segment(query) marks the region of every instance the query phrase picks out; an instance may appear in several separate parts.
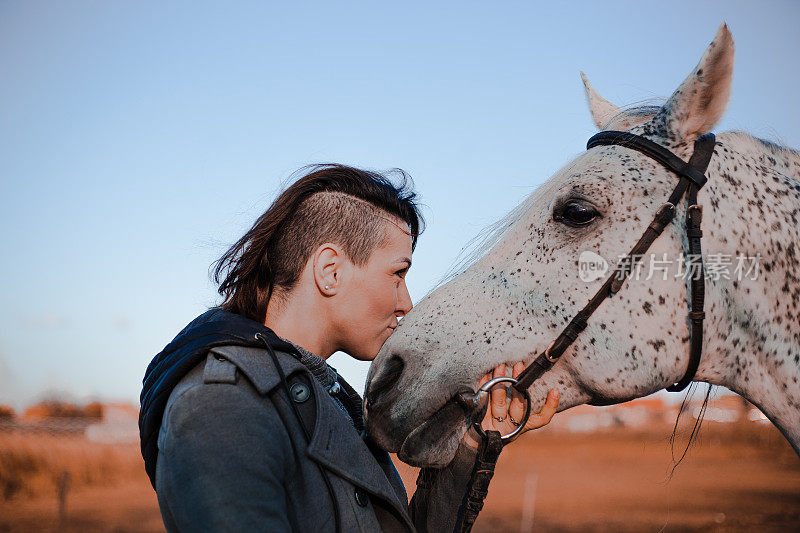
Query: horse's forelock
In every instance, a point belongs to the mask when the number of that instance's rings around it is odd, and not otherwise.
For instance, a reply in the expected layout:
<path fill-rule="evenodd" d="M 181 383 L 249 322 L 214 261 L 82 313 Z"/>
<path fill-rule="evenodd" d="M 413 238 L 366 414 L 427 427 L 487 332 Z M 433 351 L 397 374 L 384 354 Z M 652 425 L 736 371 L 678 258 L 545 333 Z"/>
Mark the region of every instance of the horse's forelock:
<path fill-rule="evenodd" d="M 651 99 L 644 102 L 638 102 L 621 110 L 621 112 L 614 116 L 609 121 L 603 128 L 603 130 L 611 130 L 626 131 L 640 124 L 646 123 L 653 119 L 657 112 L 661 109 L 661 105 L 653 105 L 649 103 L 659 101 L 656 99 Z"/>

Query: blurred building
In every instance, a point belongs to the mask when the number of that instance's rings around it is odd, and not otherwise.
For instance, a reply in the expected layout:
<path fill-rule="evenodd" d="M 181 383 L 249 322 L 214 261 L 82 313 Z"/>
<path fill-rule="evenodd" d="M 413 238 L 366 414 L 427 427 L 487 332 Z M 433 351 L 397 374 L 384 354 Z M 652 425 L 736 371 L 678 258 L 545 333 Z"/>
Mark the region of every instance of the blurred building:
<path fill-rule="evenodd" d="M 585 405 L 577 406 L 558 414 L 550 425 L 553 431 L 588 432 L 610 429 L 623 428 L 643 430 L 658 429 L 675 424 L 680 407 L 680 403 L 675 403 L 673 398 L 665 394 L 655 394 L 650 396 L 615 405 L 601 407 Z M 756 408 L 740 396 L 726 392 L 709 399 L 703 418 L 705 422 L 734 423 L 742 421 L 766 421 L 766 417 Z M 697 394 L 685 406 L 683 416 L 684 423 L 693 423 L 701 414 L 704 394 Z"/>
<path fill-rule="evenodd" d="M 104 407 L 104 415 L 101 421 L 93 423 L 86 428 L 86 434 L 87 438 L 96 442 L 109 443 L 139 443 L 138 410 L 135 406 L 128 404 L 106 404 Z"/>

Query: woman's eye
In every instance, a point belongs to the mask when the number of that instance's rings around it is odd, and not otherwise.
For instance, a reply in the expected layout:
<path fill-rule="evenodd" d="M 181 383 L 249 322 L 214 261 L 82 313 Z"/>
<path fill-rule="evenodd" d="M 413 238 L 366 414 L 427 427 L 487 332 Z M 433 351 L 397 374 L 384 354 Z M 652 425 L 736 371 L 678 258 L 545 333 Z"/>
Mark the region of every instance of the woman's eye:
<path fill-rule="evenodd" d="M 554 220 L 561 222 L 569 226 L 576 227 L 586 226 L 596 219 L 600 215 L 594 207 L 574 201 L 569 201 L 557 212 L 554 215 Z"/>

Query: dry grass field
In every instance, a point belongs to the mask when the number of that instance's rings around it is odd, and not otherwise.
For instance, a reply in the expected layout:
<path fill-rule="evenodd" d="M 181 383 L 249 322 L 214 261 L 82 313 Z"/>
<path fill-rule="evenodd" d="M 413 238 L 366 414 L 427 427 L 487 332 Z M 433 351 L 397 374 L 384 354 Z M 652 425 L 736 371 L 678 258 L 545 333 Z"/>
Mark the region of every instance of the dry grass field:
<path fill-rule="evenodd" d="M 69 490 L 103 485 L 118 479 L 134 479 L 139 477 L 142 462 L 135 446 L 118 446 L 93 443 L 79 435 L 53 435 L 41 433 L 0 432 L 0 501 L 30 500 L 53 494 L 60 482 L 66 484 Z M 68 477 L 62 479 L 66 471 Z"/>
<path fill-rule="evenodd" d="M 144 473 L 138 446 L 134 444 L 116 445 L 91 442 L 81 435 L 61 434 L 54 435 L 43 432 L 0 431 L 0 531 L 163 531 L 154 496 Z M 63 518 L 59 516 L 59 489 L 64 492 L 65 510 Z"/>
<path fill-rule="evenodd" d="M 672 465 L 668 438 L 671 428 L 666 424 L 654 424 L 643 430 L 612 427 L 589 433 L 570 433 L 557 420 L 551 426 L 527 436 L 511 446 L 502 455 L 485 508 L 474 531 L 763 531 L 796 531 L 800 522 L 800 461 L 777 430 L 769 424 L 748 422 L 725 424 L 706 421 L 700 439 L 671 479 L 667 479 Z M 0 431 L 0 532 L 55 531 L 78 532 L 163 532 L 155 496 L 145 476 L 137 444 L 116 445 L 95 443 L 78 436 Z M 58 487 L 64 471 L 70 473 L 63 517 L 59 517 Z M 400 469 L 409 489 L 414 487 L 415 470 L 400 464 Z M 686 443 L 679 438 L 676 450 Z"/>

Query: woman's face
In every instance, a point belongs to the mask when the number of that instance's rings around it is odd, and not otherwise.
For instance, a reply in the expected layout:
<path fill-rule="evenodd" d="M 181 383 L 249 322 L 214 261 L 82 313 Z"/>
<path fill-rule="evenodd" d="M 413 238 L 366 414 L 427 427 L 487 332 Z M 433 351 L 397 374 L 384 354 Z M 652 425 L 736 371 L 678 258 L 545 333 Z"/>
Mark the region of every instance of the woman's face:
<path fill-rule="evenodd" d="M 397 221 L 386 221 L 387 243 L 382 247 L 374 250 L 366 264 L 360 267 L 352 266 L 347 284 L 347 289 L 341 293 L 342 298 L 337 310 L 338 318 L 337 327 L 340 337 L 341 349 L 356 359 L 370 361 L 374 359 L 381 347 L 398 325 L 398 318 L 403 316 L 413 307 L 405 282 L 405 277 L 411 265 L 412 240 L 406 226 Z"/>

